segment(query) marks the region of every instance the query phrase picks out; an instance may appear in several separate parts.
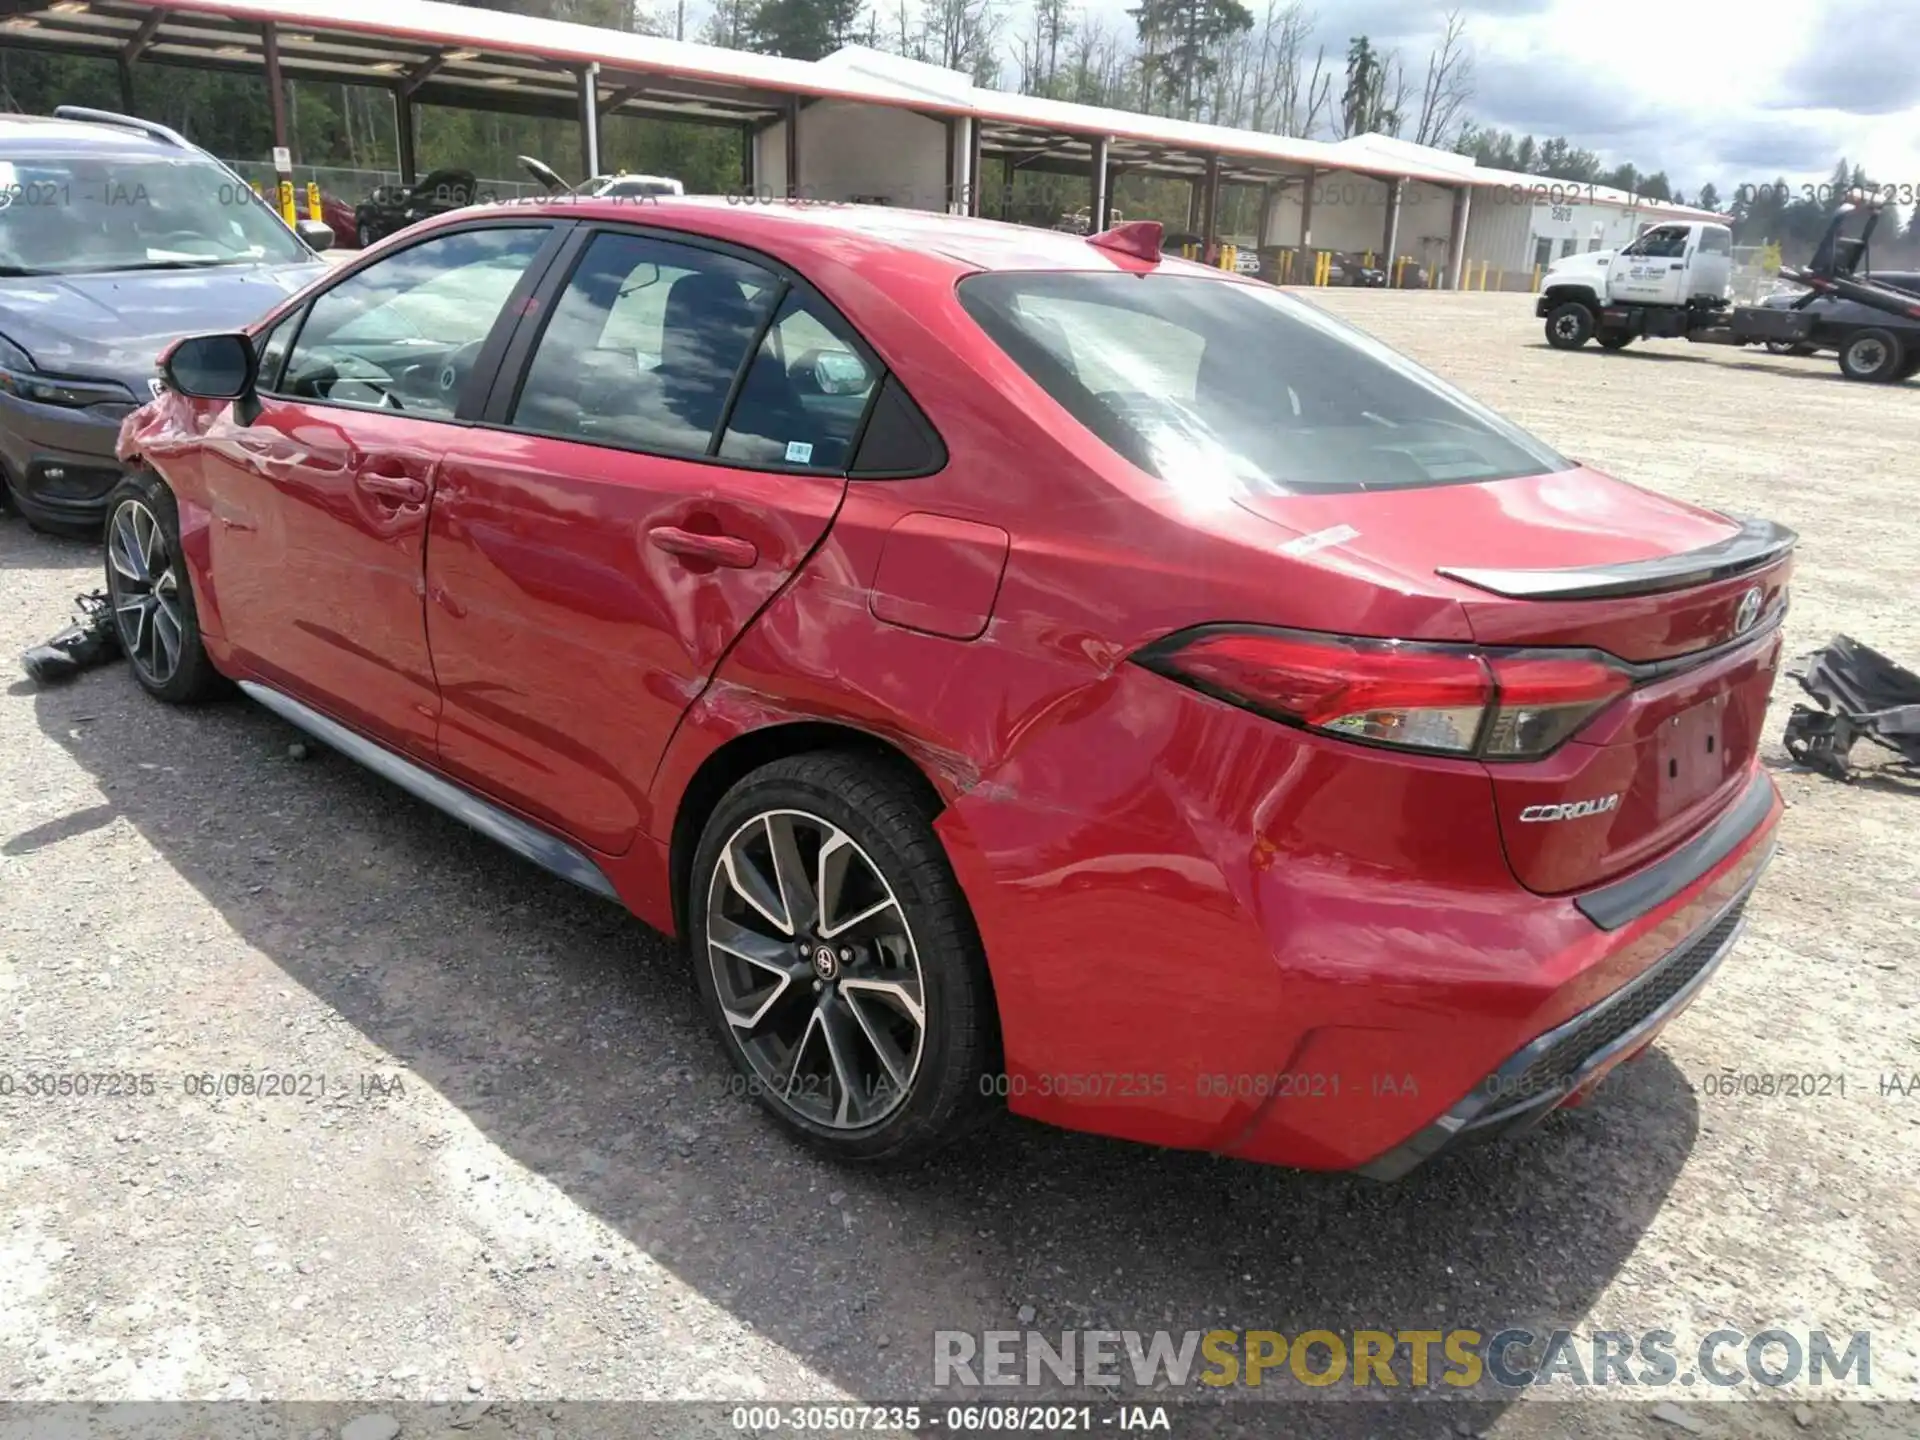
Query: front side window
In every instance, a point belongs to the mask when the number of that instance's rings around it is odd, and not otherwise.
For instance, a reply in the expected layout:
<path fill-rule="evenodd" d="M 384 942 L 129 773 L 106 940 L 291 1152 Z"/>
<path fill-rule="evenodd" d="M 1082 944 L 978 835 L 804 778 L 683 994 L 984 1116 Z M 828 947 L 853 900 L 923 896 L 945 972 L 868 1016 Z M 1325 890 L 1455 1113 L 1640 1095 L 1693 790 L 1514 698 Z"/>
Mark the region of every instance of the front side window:
<path fill-rule="evenodd" d="M 275 323 L 272 328 L 256 336 L 253 342 L 257 359 L 257 385 L 260 390 L 270 392 L 277 390 L 281 372 L 287 353 L 297 330 L 302 309 L 295 309 Z"/>
<path fill-rule="evenodd" d="M 707 456 L 738 376 L 784 286 L 765 269 L 730 256 L 639 235 L 603 232 L 591 241 L 556 304 L 535 350 L 509 423 L 517 429 L 670 455 Z"/>
<path fill-rule="evenodd" d="M 1625 253 L 1631 256 L 1660 259 L 1679 259 L 1685 255 L 1690 235 L 1688 227 L 1679 225 L 1655 226 L 1627 248 Z"/>
<path fill-rule="evenodd" d="M 316 297 L 287 362 L 279 391 L 289 397 L 393 410 L 430 419 L 452 419 L 479 351 L 507 299 L 547 237 L 546 226 L 460 231 L 439 235 L 377 261 Z"/>
<path fill-rule="evenodd" d="M 247 185 L 205 157 L 142 155 L 11 156 L 0 161 L 0 274 L 66 274 L 312 262 L 313 256 Z"/>
<path fill-rule="evenodd" d="M 1384 345 L 1279 290 L 1194 276 L 1003 272 L 974 275 L 959 285 L 960 302 L 993 340 L 1061 405 L 1109 447 L 1149 474 L 1179 485 L 1268 495 L 1390 489 L 1491 480 L 1570 469 L 1571 462 Z"/>

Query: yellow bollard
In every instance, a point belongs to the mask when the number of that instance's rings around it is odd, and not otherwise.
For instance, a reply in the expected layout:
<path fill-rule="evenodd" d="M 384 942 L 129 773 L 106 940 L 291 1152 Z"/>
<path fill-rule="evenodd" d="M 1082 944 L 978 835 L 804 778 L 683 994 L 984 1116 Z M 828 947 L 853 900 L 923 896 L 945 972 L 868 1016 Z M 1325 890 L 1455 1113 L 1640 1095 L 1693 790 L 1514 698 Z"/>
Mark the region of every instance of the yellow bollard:
<path fill-rule="evenodd" d="M 1394 262 L 1391 283 L 1393 288 L 1401 288 L 1406 262 L 1406 257 L 1399 257 Z"/>
<path fill-rule="evenodd" d="M 1237 249 L 1233 244 L 1223 244 L 1221 248 L 1220 266 L 1223 270 L 1232 271 L 1236 269 Z"/>
<path fill-rule="evenodd" d="M 1503 267 L 1496 272 L 1495 289 L 1504 293 L 1505 285 L 1505 272 Z"/>
<path fill-rule="evenodd" d="M 294 189 L 290 179 L 282 179 L 279 183 L 279 206 L 282 217 L 291 228 L 297 220 L 294 197 Z"/>
<path fill-rule="evenodd" d="M 1331 252 L 1318 252 L 1317 261 L 1316 286 L 1326 287 L 1330 284 L 1331 264 Z"/>
<path fill-rule="evenodd" d="M 1483 292 L 1486 290 L 1486 283 L 1490 267 L 1490 262 L 1482 260 L 1480 269 L 1478 289 Z"/>
<path fill-rule="evenodd" d="M 251 181 L 250 186 L 254 194 L 258 197 L 264 199 L 264 197 L 260 183 L 256 181 Z"/>
<path fill-rule="evenodd" d="M 1282 284 L 1290 284 L 1293 258 L 1293 252 L 1289 250 L 1282 253 L 1280 257 L 1280 280 Z"/>
<path fill-rule="evenodd" d="M 1542 269 L 1537 263 L 1533 268 L 1531 284 L 1531 293 L 1539 292 Z"/>
<path fill-rule="evenodd" d="M 1365 252 L 1364 267 L 1368 269 L 1374 268 L 1374 253 L 1370 250 Z"/>
<path fill-rule="evenodd" d="M 315 182 L 309 181 L 306 187 L 306 195 L 309 219 L 322 220 L 322 203 L 320 189 Z"/>

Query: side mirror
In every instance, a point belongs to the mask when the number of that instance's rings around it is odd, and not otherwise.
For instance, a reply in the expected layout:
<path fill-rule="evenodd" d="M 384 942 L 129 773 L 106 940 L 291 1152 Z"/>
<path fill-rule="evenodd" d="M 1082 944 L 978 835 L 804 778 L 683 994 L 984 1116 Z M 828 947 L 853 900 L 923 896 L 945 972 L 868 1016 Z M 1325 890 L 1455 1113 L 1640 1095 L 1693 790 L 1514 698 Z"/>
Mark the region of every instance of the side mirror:
<path fill-rule="evenodd" d="M 335 240 L 335 235 L 330 225 L 323 221 L 309 218 L 296 221 L 295 230 L 300 239 L 315 251 L 325 251 L 331 248 Z"/>
<path fill-rule="evenodd" d="M 252 392 L 257 376 L 257 360 L 250 337 L 243 333 L 222 333 L 187 337 L 175 342 L 160 357 L 159 366 L 162 378 L 174 391 L 194 399 L 237 400 Z"/>

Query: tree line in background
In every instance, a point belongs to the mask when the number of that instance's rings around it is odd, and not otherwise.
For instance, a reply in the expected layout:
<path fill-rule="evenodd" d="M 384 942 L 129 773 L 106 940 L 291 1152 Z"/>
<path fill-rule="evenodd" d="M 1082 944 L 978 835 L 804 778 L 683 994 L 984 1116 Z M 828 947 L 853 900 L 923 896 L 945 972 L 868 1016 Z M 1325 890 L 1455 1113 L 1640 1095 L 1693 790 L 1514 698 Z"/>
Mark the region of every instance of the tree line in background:
<path fill-rule="evenodd" d="M 1337 139 L 1375 132 L 1465 153 L 1484 165 L 1578 184 L 1590 183 L 1733 214 L 1736 244 L 1777 243 L 1790 261 L 1810 252 L 1842 190 L 1869 178 L 1842 160 L 1828 186 L 1756 185 L 1724 197 L 1709 183 L 1688 200 L 1662 171 L 1644 172 L 1629 162 L 1611 167 L 1565 137 L 1537 138 L 1473 124 L 1474 75 L 1463 15 L 1450 10 L 1427 54 L 1410 58 L 1361 34 L 1336 56 L 1315 41 L 1320 16 L 1302 0 L 1267 0 L 1258 13 L 1240 0 L 1139 0 L 1129 11 L 1131 33 L 1064 0 L 1030 0 L 1020 29 L 1009 32 L 1014 0 L 713 0 L 691 16 L 687 0 L 456 0 L 473 6 L 814 60 L 856 43 L 968 74 L 975 82 L 1068 101 L 1294 136 Z M 223 156 L 264 156 L 271 143 L 268 107 L 256 78 L 143 64 L 135 69 L 137 108 Z M 578 173 L 579 135 L 574 121 L 417 106 L 417 150 L 424 165 L 458 164 L 488 178 L 516 178 L 518 154 L 540 154 L 564 174 Z M 298 164 L 390 172 L 397 165 L 392 100 L 378 88 L 291 81 L 290 111 Z M 603 124 L 601 150 L 606 168 L 674 174 L 695 191 L 723 191 L 741 183 L 741 138 L 737 130 L 615 116 Z M 108 61 L 0 48 L 0 104 L 42 112 L 61 102 L 118 107 L 117 75 Z M 1118 198 L 1131 215 L 1151 214 L 1183 226 L 1186 186 L 1124 177 Z M 1073 181 L 1022 172 L 1007 212 L 1037 219 Z M 1885 225 L 1878 254 L 1920 258 L 1920 206 L 1905 227 Z M 1229 196 L 1222 228 L 1250 229 L 1247 197 Z"/>

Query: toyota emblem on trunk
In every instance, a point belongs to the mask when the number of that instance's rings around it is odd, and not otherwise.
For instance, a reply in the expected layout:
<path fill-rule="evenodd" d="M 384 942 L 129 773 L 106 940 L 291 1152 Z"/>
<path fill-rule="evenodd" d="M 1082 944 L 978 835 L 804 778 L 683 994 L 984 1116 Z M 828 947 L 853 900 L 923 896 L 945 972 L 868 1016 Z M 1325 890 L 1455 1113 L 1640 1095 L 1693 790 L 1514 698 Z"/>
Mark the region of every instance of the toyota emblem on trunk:
<path fill-rule="evenodd" d="M 1747 590 L 1738 603 L 1734 619 L 1734 634 L 1742 634 L 1753 627 L 1759 616 L 1762 604 L 1762 590 L 1758 587 L 1752 587 Z"/>

